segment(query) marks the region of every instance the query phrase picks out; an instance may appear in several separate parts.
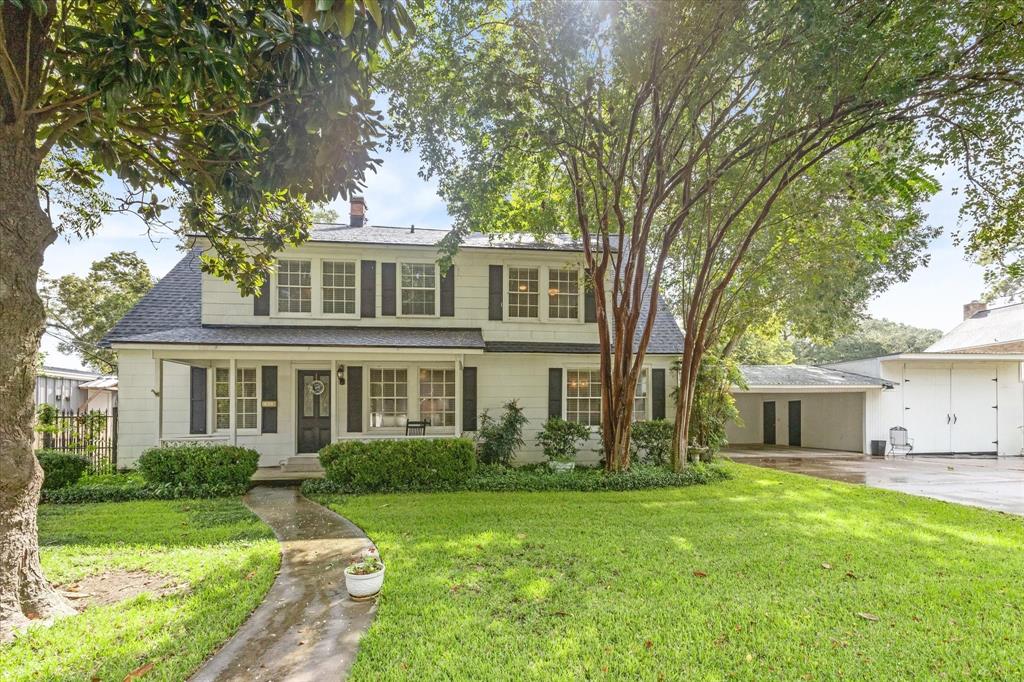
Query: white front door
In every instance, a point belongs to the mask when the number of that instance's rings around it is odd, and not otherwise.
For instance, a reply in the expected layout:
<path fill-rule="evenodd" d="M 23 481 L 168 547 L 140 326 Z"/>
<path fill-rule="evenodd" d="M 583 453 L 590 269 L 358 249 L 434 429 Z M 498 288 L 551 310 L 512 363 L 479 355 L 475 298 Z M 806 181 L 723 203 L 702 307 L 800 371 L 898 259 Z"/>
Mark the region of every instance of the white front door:
<path fill-rule="evenodd" d="M 951 379 L 951 411 L 952 415 L 951 442 L 951 451 L 964 453 L 971 452 L 997 452 L 998 414 L 997 404 L 998 396 L 997 370 L 994 366 L 976 365 L 959 365 L 953 364 Z"/>
<path fill-rule="evenodd" d="M 952 417 L 950 399 L 950 367 L 922 368 L 906 365 L 904 372 L 904 419 L 909 438 L 913 439 L 913 453 L 945 453 L 951 451 L 951 437 Z"/>

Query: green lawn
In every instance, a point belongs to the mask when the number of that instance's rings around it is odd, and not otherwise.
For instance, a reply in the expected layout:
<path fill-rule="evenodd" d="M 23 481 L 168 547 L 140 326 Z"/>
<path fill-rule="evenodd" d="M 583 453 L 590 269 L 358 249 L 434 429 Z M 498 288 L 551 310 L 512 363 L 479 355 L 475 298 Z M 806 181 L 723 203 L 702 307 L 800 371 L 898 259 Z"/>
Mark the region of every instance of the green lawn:
<path fill-rule="evenodd" d="M 0 680 L 122 680 L 129 672 L 149 663 L 155 664 L 144 680 L 183 680 L 238 628 L 267 592 L 279 565 L 279 547 L 269 529 L 236 499 L 222 499 L 41 506 L 39 520 L 43 567 L 50 580 L 64 584 L 108 569 L 145 570 L 171 576 L 192 586 L 188 593 L 155 599 L 141 596 L 109 606 L 98 606 L 46 628 L 32 628 L 13 644 L 0 646 Z"/>
<path fill-rule="evenodd" d="M 379 545 L 388 570 L 376 620 L 361 645 L 352 679 L 834 679 L 1024 679 L 1024 519 L 890 492 L 731 464 L 735 479 L 716 485 L 622 493 L 496 493 L 414 494 L 323 498 L 329 505 L 361 526 Z"/>

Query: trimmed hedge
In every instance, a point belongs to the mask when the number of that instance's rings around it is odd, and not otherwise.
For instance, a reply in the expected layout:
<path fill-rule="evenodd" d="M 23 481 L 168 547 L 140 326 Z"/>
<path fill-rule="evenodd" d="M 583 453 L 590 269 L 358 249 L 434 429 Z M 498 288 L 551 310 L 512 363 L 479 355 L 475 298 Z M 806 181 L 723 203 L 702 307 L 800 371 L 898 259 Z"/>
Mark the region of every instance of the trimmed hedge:
<path fill-rule="evenodd" d="M 715 464 L 692 464 L 678 474 L 662 467 L 636 466 L 625 472 L 608 473 L 601 469 L 577 468 L 570 472 L 554 473 L 543 467 L 512 468 L 499 466 L 482 466 L 462 483 L 445 486 L 426 486 L 402 489 L 409 492 L 477 491 L 481 492 L 616 491 L 677 487 L 712 483 L 730 478 L 729 472 Z M 313 479 L 303 482 L 301 490 L 305 495 L 330 494 L 359 494 L 367 491 L 327 479 Z"/>
<path fill-rule="evenodd" d="M 138 460 L 138 468 L 149 485 L 166 484 L 188 488 L 211 486 L 247 486 L 251 477 L 258 469 L 259 453 L 253 450 L 236 446 L 224 445 L 187 444 L 152 448 L 144 452 Z"/>
<path fill-rule="evenodd" d="M 88 467 L 89 463 L 84 457 L 52 450 L 40 450 L 35 454 L 44 472 L 44 478 L 42 486 L 43 490 L 56 490 L 72 485 L 80 479 Z"/>
<path fill-rule="evenodd" d="M 376 492 L 445 488 L 463 484 L 476 470 L 476 456 L 473 442 L 463 438 L 377 440 L 368 442 L 346 441 L 333 443 L 321 449 L 319 457 L 327 479 L 351 491 Z"/>
<path fill-rule="evenodd" d="M 169 484 L 147 485 L 86 484 L 67 487 L 55 490 L 43 490 L 40 502 L 56 504 L 70 504 L 104 502 L 119 502 L 143 500 L 161 500 L 194 499 L 222 497 L 234 497 L 242 495 L 247 491 L 248 485 L 224 485 L 184 486 Z"/>

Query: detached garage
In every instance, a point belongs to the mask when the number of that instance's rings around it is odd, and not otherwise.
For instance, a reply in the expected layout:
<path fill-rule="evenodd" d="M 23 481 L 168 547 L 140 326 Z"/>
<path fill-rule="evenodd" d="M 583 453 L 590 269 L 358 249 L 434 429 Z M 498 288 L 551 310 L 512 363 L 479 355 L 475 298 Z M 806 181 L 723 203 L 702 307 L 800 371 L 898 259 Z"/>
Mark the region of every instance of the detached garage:
<path fill-rule="evenodd" d="M 741 423 L 727 424 L 727 436 L 731 445 L 772 445 L 867 453 L 869 448 L 865 417 L 870 395 L 873 401 L 883 389 L 892 387 L 891 383 L 881 379 L 841 370 L 801 365 L 748 365 L 741 368 L 747 386 L 745 390 L 737 389 L 734 393 Z"/>

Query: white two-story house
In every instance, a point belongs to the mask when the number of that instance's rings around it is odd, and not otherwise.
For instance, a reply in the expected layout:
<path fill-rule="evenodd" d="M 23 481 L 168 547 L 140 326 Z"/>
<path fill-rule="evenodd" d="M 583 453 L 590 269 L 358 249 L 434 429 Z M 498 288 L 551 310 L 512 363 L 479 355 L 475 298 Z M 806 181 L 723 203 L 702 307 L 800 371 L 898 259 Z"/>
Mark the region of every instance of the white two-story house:
<path fill-rule="evenodd" d="M 556 416 L 597 427 L 599 422 L 598 335 L 593 296 L 583 284 L 581 246 L 566 238 L 542 242 L 528 237 L 491 240 L 482 235 L 470 235 L 443 276 L 437 262 L 443 231 L 364 225 L 365 203 L 355 198 L 349 225 L 316 225 L 307 244 L 280 252 L 276 268 L 258 296 L 242 297 L 234 285 L 200 271 L 201 240 L 118 324 L 104 341 L 118 352 L 120 381 L 118 463 L 130 467 L 145 449 L 164 442 L 191 440 L 229 442 L 259 450 L 261 466 L 275 466 L 290 458 L 314 455 L 327 443 L 343 439 L 417 437 L 421 421 L 426 435 L 473 435 L 484 409 L 498 417 L 505 402 L 517 399 L 529 420 L 519 462 L 542 459 L 534 438 L 546 418 Z M 661 301 L 635 402 L 640 417 L 671 418 L 675 376 L 670 367 L 682 348 L 682 332 Z M 597 461 L 597 436 L 580 452 L 580 461 Z"/>

